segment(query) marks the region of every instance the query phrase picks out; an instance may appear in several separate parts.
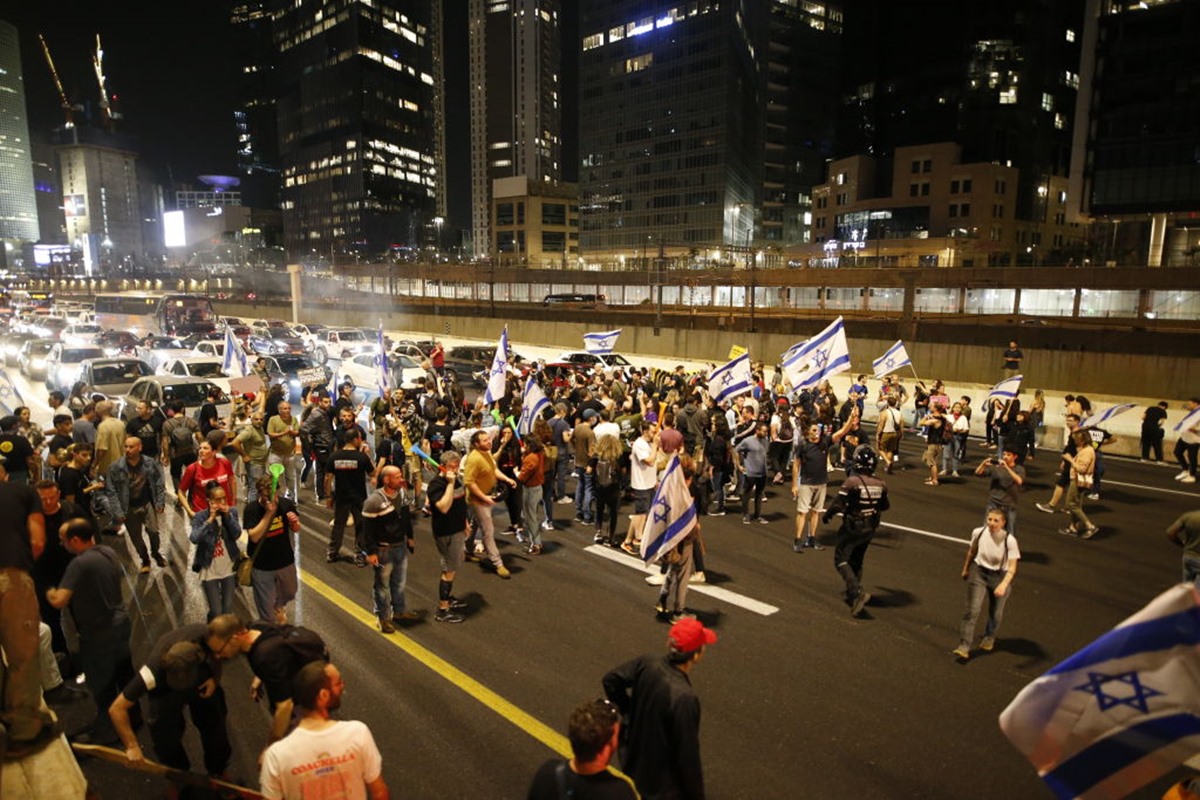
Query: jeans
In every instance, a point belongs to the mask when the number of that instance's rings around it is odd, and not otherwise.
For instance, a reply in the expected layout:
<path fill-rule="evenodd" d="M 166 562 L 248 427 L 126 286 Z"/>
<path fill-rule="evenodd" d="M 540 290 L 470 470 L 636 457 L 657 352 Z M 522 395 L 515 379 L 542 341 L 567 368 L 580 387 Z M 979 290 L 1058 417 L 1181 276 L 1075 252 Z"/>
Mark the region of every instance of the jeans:
<path fill-rule="evenodd" d="M 555 463 L 554 488 L 554 495 L 555 499 L 567 496 L 566 495 L 565 481 L 570 471 L 570 456 L 568 448 L 565 444 L 559 447 L 559 455 Z"/>
<path fill-rule="evenodd" d="M 200 583 L 209 607 L 207 619 L 209 621 L 220 615 L 233 613 L 234 599 L 237 582 L 236 575 L 231 575 L 224 578 L 205 580 Z"/>
<path fill-rule="evenodd" d="M 407 560 L 408 552 L 405 542 L 389 545 L 380 545 L 378 549 L 379 564 L 374 569 L 373 593 L 375 614 L 381 618 L 387 618 L 404 613 L 407 609 L 404 591 L 406 585 L 408 564 Z"/>
<path fill-rule="evenodd" d="M 140 506 L 130 507 L 125 522 L 126 530 L 143 565 L 150 564 L 150 555 L 159 556 L 161 544 L 156 510 L 149 504 Z M 149 539 L 149 552 L 142 534 L 144 529 Z"/>
<path fill-rule="evenodd" d="M 294 502 L 300 498 L 298 492 L 299 484 L 299 478 L 296 466 L 296 458 L 294 454 L 284 457 L 271 453 L 268 457 L 268 466 L 274 464 L 283 464 L 285 468 L 284 473 L 280 480 L 280 487 Z"/>
<path fill-rule="evenodd" d="M 596 487 L 596 515 L 595 522 L 597 535 L 605 535 L 604 530 L 606 519 L 608 528 L 607 537 L 611 542 L 616 539 L 616 529 L 620 503 L 620 486 L 615 482 L 607 487 Z"/>
<path fill-rule="evenodd" d="M 575 494 L 576 515 L 582 519 L 585 523 L 590 524 L 593 520 L 593 513 L 592 506 L 594 498 L 593 480 L 594 476 L 584 467 L 577 465 L 575 469 L 577 484 Z"/>
<path fill-rule="evenodd" d="M 545 519 L 544 513 L 545 509 L 542 496 L 544 486 L 525 486 L 522 490 L 522 518 L 526 533 L 530 538 L 531 545 L 540 547 L 542 543 L 542 523 Z"/>
<path fill-rule="evenodd" d="M 957 472 L 965 452 L 965 436 L 962 434 L 954 434 L 953 438 L 943 448 L 941 473 L 945 474 Z"/>
<path fill-rule="evenodd" d="M 1093 486 L 1090 493 L 1100 494 L 1102 479 L 1105 469 L 1103 453 L 1100 449 L 1095 449 L 1095 463 L 1093 473 Z"/>
<path fill-rule="evenodd" d="M 266 464 L 258 464 L 248 461 L 244 461 L 245 473 L 246 488 L 244 492 L 245 498 L 249 499 L 255 497 L 255 488 L 257 480 L 266 473 Z"/>
<path fill-rule="evenodd" d="M 256 609 L 261 620 L 274 623 L 276 611 L 284 608 L 297 595 L 298 579 L 295 563 L 273 570 L 261 570 L 256 568 L 252 570 L 252 585 Z"/>
<path fill-rule="evenodd" d="M 715 498 L 716 505 L 718 511 L 725 511 L 725 483 L 726 477 L 725 472 L 721 469 L 714 467 L 712 472 L 711 483 Z"/>
<path fill-rule="evenodd" d="M 766 475 L 757 476 L 745 475 L 743 480 L 742 497 L 744 512 L 744 518 L 760 518 L 762 500 L 767 480 Z M 750 504 L 753 496 L 753 516 L 750 512 Z"/>
<path fill-rule="evenodd" d="M 553 523 L 553 506 L 556 499 L 554 492 L 554 476 L 549 474 L 544 477 L 544 482 L 542 488 L 542 499 L 544 510 L 544 519 L 548 522 Z"/>
<path fill-rule="evenodd" d="M 1005 606 L 1011 591 L 1011 585 L 1004 596 L 997 597 L 994 591 L 1004 578 L 1006 574 L 1004 570 L 985 570 L 972 561 L 969 568 L 967 582 L 967 602 L 960 626 L 960 646 L 968 650 L 974 637 L 976 622 L 981 611 L 985 596 L 988 602 L 988 621 L 983 634 L 985 638 L 994 638 L 1001 623 Z"/>

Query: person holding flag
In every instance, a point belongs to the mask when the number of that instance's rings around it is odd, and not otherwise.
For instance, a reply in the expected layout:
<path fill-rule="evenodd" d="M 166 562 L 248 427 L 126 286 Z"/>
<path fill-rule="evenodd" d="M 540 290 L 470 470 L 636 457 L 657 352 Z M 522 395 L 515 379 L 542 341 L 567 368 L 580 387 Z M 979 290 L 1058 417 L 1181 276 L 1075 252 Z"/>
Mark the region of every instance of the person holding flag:
<path fill-rule="evenodd" d="M 690 489 L 695 469 L 692 458 L 686 454 L 673 456 L 663 474 L 652 501 L 641 539 L 641 557 L 647 565 L 661 560 L 667 565 L 667 571 L 656 607 L 658 619 L 676 622 L 683 617 L 688 586 L 693 569 L 693 550 L 699 541 L 699 525 L 697 511 Z"/>
<path fill-rule="evenodd" d="M 1175 480 L 1190 484 L 1196 482 L 1198 453 L 1200 455 L 1200 397 L 1191 397 L 1185 404 L 1186 414 L 1183 420 L 1175 426 L 1174 431 L 1180 434 L 1174 449 L 1174 454 L 1182 469 L 1180 473 L 1175 476 Z"/>
<path fill-rule="evenodd" d="M 486 377 L 485 393 L 483 398 L 486 405 L 490 406 L 505 397 L 507 386 L 508 344 L 507 325 L 502 331 L 494 356 L 493 360 Z"/>

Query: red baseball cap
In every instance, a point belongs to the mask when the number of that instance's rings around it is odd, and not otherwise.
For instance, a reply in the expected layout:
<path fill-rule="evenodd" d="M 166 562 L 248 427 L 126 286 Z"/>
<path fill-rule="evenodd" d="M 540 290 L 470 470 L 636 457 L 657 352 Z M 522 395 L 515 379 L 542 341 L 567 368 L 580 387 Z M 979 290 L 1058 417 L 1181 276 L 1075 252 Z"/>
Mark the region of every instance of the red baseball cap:
<path fill-rule="evenodd" d="M 688 653 L 694 652 L 703 646 L 715 643 L 717 638 L 716 632 L 706 627 L 696 618 L 684 618 L 672 626 L 669 633 L 669 638 L 672 645 L 681 652 Z"/>

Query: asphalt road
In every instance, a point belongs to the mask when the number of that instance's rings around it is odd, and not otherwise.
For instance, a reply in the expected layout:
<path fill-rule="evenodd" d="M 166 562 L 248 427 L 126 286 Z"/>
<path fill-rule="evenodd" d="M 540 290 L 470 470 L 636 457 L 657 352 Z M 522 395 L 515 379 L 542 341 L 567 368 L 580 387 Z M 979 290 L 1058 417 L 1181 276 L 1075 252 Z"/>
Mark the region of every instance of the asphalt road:
<path fill-rule="evenodd" d="M 866 557 L 864 586 L 875 596 L 864 619 L 850 618 L 832 562 L 833 524 L 820 530 L 826 551 L 794 554 L 790 547 L 794 506 L 784 487 L 771 487 L 765 509 L 770 525 L 742 525 L 738 514 L 703 519 L 710 587 L 736 594 L 718 598 L 693 588 L 687 604 L 721 636 L 691 675 L 703 705 L 702 748 L 709 795 L 716 798 L 859 797 L 1049 797 L 1033 770 L 997 728 L 996 716 L 1025 684 L 1120 621 L 1179 578 L 1179 553 L 1162 534 L 1179 513 L 1200 506 L 1199 494 L 1171 480 L 1174 470 L 1111 458 L 1102 500 L 1088 502 L 1087 511 L 1103 531 L 1089 542 L 1055 533 L 1066 517 L 1040 514 L 1032 504 L 1049 496 L 1055 454 L 1048 452 L 1031 464 L 1018 529 L 1023 558 L 995 652 L 959 665 L 951 655 L 966 593 L 959 574 L 970 530 L 981 523 L 987 485 L 983 478 L 948 479 L 941 487 L 924 486 L 916 440 L 909 439 L 899 473 L 887 477 L 893 504 L 884 528 Z M 384 774 L 394 796 L 420 798 L 523 797 L 536 766 L 554 754 L 572 706 L 600 695 L 604 671 L 640 653 L 662 651 L 668 629 L 653 617 L 656 594 L 636 561 L 615 551 L 594 552 L 590 530 L 567 521 L 572 506 L 556 506 L 558 525 L 541 557 L 524 556 L 510 537 L 498 537 L 513 579 L 505 582 L 474 564 L 463 567 L 454 591 L 470 605 L 464 625 L 433 623 L 438 567 L 427 520 L 421 522 L 409 572 L 409 603 L 427 616 L 390 637 L 380 634 L 371 615 L 370 570 L 323 562 L 329 515 L 304 492 L 300 541 L 303 584 L 294 619 L 323 633 L 348 684 L 340 717 L 366 721 L 383 751 Z M 186 568 L 187 544 L 180 515 L 168 508 L 171 567 L 145 576 L 129 573 L 135 609 L 135 662 L 153 638 L 179 624 L 204 620 L 205 606 L 195 576 Z M 249 670 L 239 661 L 226 670 L 235 777 L 256 786 L 255 759 L 266 738 L 267 713 L 248 699 Z M 152 797 L 162 783 L 110 765 L 85 761 L 84 772 L 103 797 Z M 88 702 L 61 709 L 68 730 L 86 720 Z M 1170 780 L 1163 779 L 1137 796 L 1158 797 Z M 117 539 L 116 549 L 136 564 L 129 542 Z M 973 440 L 968 449 L 976 463 L 986 452 Z M 198 743 L 189 735 L 194 762 L 199 763 Z M 238 606 L 250 608 L 248 589 Z"/>

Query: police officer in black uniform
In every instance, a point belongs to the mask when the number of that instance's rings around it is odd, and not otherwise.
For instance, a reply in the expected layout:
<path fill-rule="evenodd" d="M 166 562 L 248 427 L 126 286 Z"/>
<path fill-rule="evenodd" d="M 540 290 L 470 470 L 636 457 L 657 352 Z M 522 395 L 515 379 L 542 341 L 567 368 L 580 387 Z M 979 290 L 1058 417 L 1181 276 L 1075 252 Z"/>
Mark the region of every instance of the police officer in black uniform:
<path fill-rule="evenodd" d="M 853 616 L 860 616 L 871 597 L 860 585 L 864 555 L 880 522 L 880 515 L 890 507 L 885 483 L 874 476 L 877 460 L 875 452 L 869 448 L 861 448 L 855 455 L 855 474 L 848 477 L 840 488 L 837 496 L 822 518 L 826 525 L 836 513 L 842 513 L 842 522 L 837 534 L 837 540 L 834 556 L 835 567 L 846 584 L 846 602 L 850 605 Z"/>

